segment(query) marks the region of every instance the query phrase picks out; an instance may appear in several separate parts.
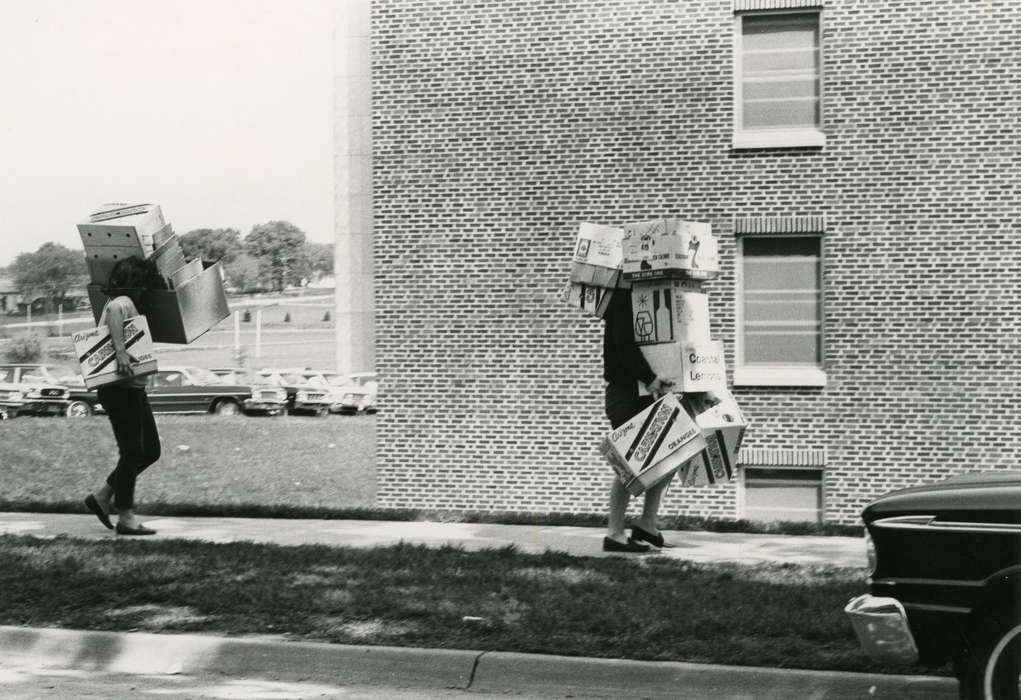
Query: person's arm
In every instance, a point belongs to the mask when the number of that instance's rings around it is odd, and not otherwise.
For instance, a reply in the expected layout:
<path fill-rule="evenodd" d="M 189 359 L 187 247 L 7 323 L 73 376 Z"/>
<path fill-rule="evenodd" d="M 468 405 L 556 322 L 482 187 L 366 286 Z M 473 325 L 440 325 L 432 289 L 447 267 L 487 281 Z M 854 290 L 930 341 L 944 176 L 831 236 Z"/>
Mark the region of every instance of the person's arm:
<path fill-rule="evenodd" d="M 629 301 L 630 292 L 623 290 L 616 290 L 608 312 L 613 317 L 609 319 L 611 340 L 616 354 L 630 370 L 636 380 L 643 382 L 656 399 L 668 392 L 673 383 L 661 381 L 651 368 L 634 339 L 632 312 Z"/>
<path fill-rule="evenodd" d="M 115 351 L 116 370 L 119 375 L 133 376 L 130 357 L 127 351 L 124 334 L 124 324 L 125 318 L 122 304 L 110 303 L 106 310 L 106 322 Z"/>

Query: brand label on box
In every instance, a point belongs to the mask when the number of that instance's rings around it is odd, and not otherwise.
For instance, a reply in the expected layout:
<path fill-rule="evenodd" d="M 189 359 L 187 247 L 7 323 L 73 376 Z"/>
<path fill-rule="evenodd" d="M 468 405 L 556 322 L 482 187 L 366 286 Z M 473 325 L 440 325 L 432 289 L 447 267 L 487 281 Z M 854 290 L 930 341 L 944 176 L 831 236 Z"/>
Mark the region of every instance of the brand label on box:
<path fill-rule="evenodd" d="M 72 336 L 77 361 L 86 387 L 91 388 L 121 381 L 126 377 L 117 374 L 114 345 L 108 329 L 105 324 L 92 329 L 77 333 Z M 131 364 L 135 371 L 136 376 L 154 372 L 156 368 L 156 360 L 147 322 L 144 316 L 137 316 L 125 320 L 124 325 L 125 347 L 132 359 Z"/>
<path fill-rule="evenodd" d="M 711 233 L 711 226 L 707 223 L 683 221 L 675 219 L 658 219 L 653 221 L 636 222 L 624 225 L 623 259 L 622 268 L 625 276 L 632 280 L 651 279 L 680 275 L 696 279 L 711 279 L 719 273 L 718 243 Z"/>
<path fill-rule="evenodd" d="M 673 391 L 685 393 L 713 391 L 719 389 L 726 389 L 726 376 L 724 347 L 722 341 L 711 341 L 707 343 L 678 342 L 641 345 L 640 350 L 657 377 L 673 383 Z"/>
<path fill-rule="evenodd" d="M 681 482 L 687 486 L 702 486 L 724 483 L 732 479 L 736 468 L 738 455 L 746 428 L 747 422 L 735 399 L 728 391 L 719 389 L 711 392 L 685 394 L 683 405 L 699 426 L 706 441 L 706 448 L 685 465 Z"/>
<path fill-rule="evenodd" d="M 667 342 L 686 342 L 705 343 L 710 341 L 709 307 L 707 294 L 702 293 L 699 281 L 678 279 L 652 282 L 635 282 L 632 294 L 632 308 L 635 342 L 640 345 Z"/>
<path fill-rule="evenodd" d="M 600 449 L 622 481 L 631 491 L 638 479 L 638 492 L 652 485 L 658 479 L 666 476 L 705 447 L 705 442 L 697 425 L 682 408 L 676 396 L 668 394 L 657 401 L 626 423 L 605 436 Z M 661 468 L 667 459 L 666 468 Z"/>
<path fill-rule="evenodd" d="M 581 223 L 573 262 L 582 263 L 615 269 L 620 268 L 623 259 L 622 244 L 625 231 L 621 228 L 590 223 Z"/>

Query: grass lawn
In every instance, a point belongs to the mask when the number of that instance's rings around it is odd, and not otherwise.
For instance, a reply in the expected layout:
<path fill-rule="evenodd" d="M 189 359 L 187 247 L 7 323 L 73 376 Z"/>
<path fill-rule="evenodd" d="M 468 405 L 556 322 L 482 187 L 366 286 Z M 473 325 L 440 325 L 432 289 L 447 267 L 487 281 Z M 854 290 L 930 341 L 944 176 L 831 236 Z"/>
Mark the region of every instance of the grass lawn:
<path fill-rule="evenodd" d="M 261 506 L 260 515 L 270 515 L 274 509 L 370 508 L 375 498 L 375 416 L 279 417 L 156 415 L 163 446 L 163 458 L 140 477 L 137 492 L 140 511 L 150 514 L 166 512 L 165 506 L 177 506 L 177 514 L 187 514 L 189 507 L 210 506 L 225 515 L 245 511 L 245 506 Z M 81 510 L 80 501 L 100 484 L 115 465 L 117 451 L 108 419 L 102 415 L 83 419 L 24 418 L 0 422 L 0 494 L 0 506 L 8 509 Z"/>
<path fill-rule="evenodd" d="M 430 549 L 409 544 L 368 550 L 311 546 L 285 547 L 247 543 L 220 544 L 174 541 L 81 541 L 63 538 L 48 540 L 13 535 L 0 537 L 0 624 L 168 632 L 202 631 L 231 634 L 280 634 L 302 639 L 344 643 L 434 647 L 854 671 L 904 671 L 879 667 L 864 656 L 841 609 L 848 599 L 864 590 L 859 569 L 810 568 L 788 565 L 706 565 L 655 557 L 637 559 L 572 557 L 562 553 L 524 554 L 511 548 L 470 553 L 456 548 Z"/>

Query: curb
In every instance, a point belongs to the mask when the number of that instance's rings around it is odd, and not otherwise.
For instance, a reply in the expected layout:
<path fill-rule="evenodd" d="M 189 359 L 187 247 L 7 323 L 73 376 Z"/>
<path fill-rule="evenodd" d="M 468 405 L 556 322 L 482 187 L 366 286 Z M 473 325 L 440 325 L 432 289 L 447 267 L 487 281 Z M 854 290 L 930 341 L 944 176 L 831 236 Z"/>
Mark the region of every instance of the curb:
<path fill-rule="evenodd" d="M 0 626 L 0 656 L 5 664 L 38 668 L 128 674 L 215 674 L 225 676 L 301 680 L 348 686 L 373 686 L 410 689 L 461 690 L 484 693 L 532 693 L 536 696 L 627 697 L 702 700 L 709 698 L 761 698 L 783 700 L 794 698 L 913 698 L 917 700 L 957 699 L 957 681 L 947 678 L 710 665 L 679 662 L 635 661 L 503 652 L 347 645 L 283 640 L 275 637 L 227 637 L 211 635 L 88 631 Z"/>

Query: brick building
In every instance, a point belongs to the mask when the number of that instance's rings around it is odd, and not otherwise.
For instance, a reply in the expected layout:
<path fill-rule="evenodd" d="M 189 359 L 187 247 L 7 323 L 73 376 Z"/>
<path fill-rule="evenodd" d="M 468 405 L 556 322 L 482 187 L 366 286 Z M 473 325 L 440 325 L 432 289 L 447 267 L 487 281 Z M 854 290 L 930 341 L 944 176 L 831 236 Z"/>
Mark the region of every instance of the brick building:
<path fill-rule="evenodd" d="M 733 391 L 751 419 L 738 482 L 715 489 L 671 488 L 662 513 L 856 522 L 862 504 L 880 492 L 969 470 L 1018 468 L 1021 451 L 1018 404 L 1021 241 L 1017 227 L 1017 5 L 1011 0 L 896 0 L 689 0 L 539 1 L 376 0 L 339 20 L 349 28 L 338 49 L 338 114 L 338 144 L 338 268 L 338 297 L 350 312 L 339 333 L 376 339 L 340 364 L 373 361 L 384 380 L 378 444 L 380 506 L 488 510 L 605 512 L 610 471 L 596 450 L 602 432 L 601 325 L 558 302 L 579 221 L 610 223 L 668 215 L 711 223 L 721 246 L 723 274 L 709 285 L 713 336 L 725 342 Z"/>

